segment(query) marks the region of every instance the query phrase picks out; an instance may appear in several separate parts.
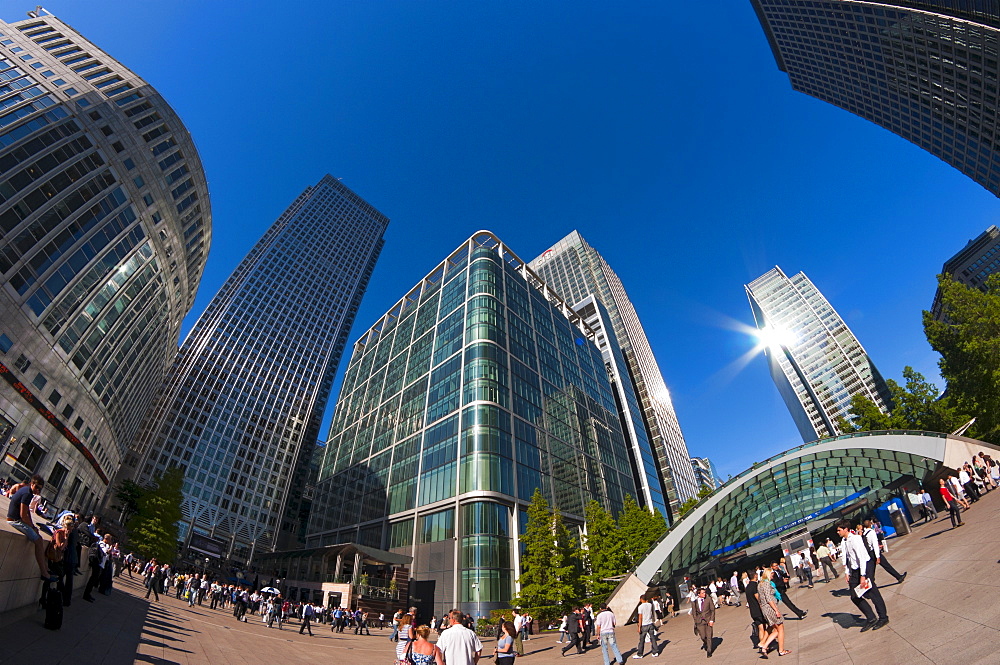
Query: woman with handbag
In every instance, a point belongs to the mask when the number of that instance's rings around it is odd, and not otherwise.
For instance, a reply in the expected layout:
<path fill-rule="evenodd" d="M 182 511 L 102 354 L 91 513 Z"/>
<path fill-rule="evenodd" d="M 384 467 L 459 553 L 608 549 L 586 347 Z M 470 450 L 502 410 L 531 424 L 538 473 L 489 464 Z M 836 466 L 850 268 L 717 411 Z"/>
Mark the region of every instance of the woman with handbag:
<path fill-rule="evenodd" d="M 399 621 L 398 634 L 398 641 L 396 644 L 396 656 L 398 665 L 408 665 L 407 654 L 410 650 L 410 648 L 415 636 L 412 624 L 413 616 L 407 613 L 402 615 Z"/>
<path fill-rule="evenodd" d="M 414 639 L 408 652 L 404 654 L 405 656 L 404 662 L 408 665 L 444 665 L 444 661 L 442 653 L 438 647 L 427 639 L 430 633 L 430 627 L 426 625 L 421 625 L 413 629 Z"/>

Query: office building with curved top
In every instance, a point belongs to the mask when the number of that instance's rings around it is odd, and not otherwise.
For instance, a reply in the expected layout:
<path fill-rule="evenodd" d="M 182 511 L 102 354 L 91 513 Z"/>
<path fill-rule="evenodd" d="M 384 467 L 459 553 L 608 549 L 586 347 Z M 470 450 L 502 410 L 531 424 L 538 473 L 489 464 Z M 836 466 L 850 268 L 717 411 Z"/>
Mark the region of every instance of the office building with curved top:
<path fill-rule="evenodd" d="M 323 414 L 347 338 L 383 244 L 383 236 L 389 220 L 337 179 L 327 175 L 299 195 L 244 258 L 217 293 L 185 339 L 168 380 L 135 441 L 137 465 L 131 473 L 140 483 L 150 482 L 171 466 L 185 469 L 180 536 L 187 546 L 243 565 L 256 554 L 296 545 L 304 533 L 303 501 Z"/>
<path fill-rule="evenodd" d="M 644 505 L 663 512 L 668 522 L 675 518 L 679 505 L 697 494 L 699 487 L 693 471 L 687 446 L 670 394 L 637 313 L 620 279 L 608 263 L 577 231 L 573 231 L 531 262 L 530 266 L 562 297 L 577 306 L 592 295 L 607 311 L 606 321 L 601 321 L 601 328 L 609 327 L 614 335 L 601 338 L 602 349 L 609 355 L 619 351 L 607 348 L 609 340 L 619 347 L 625 363 L 612 364 L 621 379 L 616 382 L 623 421 L 641 420 L 644 426 L 631 428 L 633 463 L 638 471 L 640 490 L 638 500 Z M 627 392 L 634 392 L 635 404 L 625 397 Z"/>
<path fill-rule="evenodd" d="M 582 525 L 586 503 L 594 498 L 616 514 L 635 484 L 611 386 L 594 330 L 495 235 L 480 230 L 441 262 L 356 342 L 332 423 L 313 502 L 307 547 L 319 547 L 351 542 L 412 557 L 410 594 L 424 617 L 457 607 L 475 615 L 508 606 L 519 570 L 518 536 L 525 529 L 527 506 L 537 488 L 574 529 Z M 316 571 L 316 581 L 334 582 L 340 574 L 339 569 Z"/>
<path fill-rule="evenodd" d="M 793 88 L 856 114 L 903 137 L 955 167 L 994 194 L 1000 196 L 1000 128 L 998 124 L 998 77 L 1000 70 L 1000 5 L 979 0 L 873 1 L 849 0 L 751 0 L 780 69 L 787 73 Z"/>
<path fill-rule="evenodd" d="M 841 434 L 838 421 L 849 416 L 851 397 L 856 394 L 864 395 L 886 413 L 891 407 L 891 397 L 887 385 L 861 344 L 837 312 L 816 287 L 802 272 L 789 278 L 778 266 L 745 286 L 771 375 L 804 441 Z"/>
<path fill-rule="evenodd" d="M 43 494 L 60 506 L 87 509 L 100 502 L 176 354 L 182 320 L 194 302 L 211 241 L 211 215 L 207 184 L 197 150 L 179 117 L 153 87 L 77 32 L 51 15 L 0 25 L 0 274 L 0 373 L 0 475 L 20 478 L 39 472 L 48 482 Z"/>

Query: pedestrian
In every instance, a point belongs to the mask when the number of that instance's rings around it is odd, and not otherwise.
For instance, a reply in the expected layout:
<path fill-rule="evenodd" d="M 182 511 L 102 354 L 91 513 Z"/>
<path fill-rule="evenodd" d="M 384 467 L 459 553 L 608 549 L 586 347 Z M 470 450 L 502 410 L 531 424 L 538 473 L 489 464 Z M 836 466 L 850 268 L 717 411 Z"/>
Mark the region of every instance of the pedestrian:
<path fill-rule="evenodd" d="M 594 623 L 602 653 L 604 665 L 611 665 L 610 655 L 612 651 L 616 658 L 615 663 L 621 665 L 624 663 L 624 659 L 617 645 L 615 632 L 616 622 L 615 616 L 606 604 L 602 604 L 594 620 Z"/>
<path fill-rule="evenodd" d="M 588 650 L 592 645 L 592 637 L 594 630 L 593 604 L 587 602 L 582 609 L 581 617 L 582 643 L 582 647 L 584 651 Z"/>
<path fill-rule="evenodd" d="M 865 539 L 869 553 L 873 560 L 870 561 L 868 571 L 869 577 L 873 582 L 875 578 L 875 566 L 879 565 L 897 580 L 898 583 L 902 583 L 905 579 L 907 572 L 900 574 L 896 570 L 889 562 L 883 551 L 885 549 L 884 541 L 880 539 L 878 533 L 874 527 L 872 518 L 868 518 L 863 521 L 864 529 L 862 534 Z"/>
<path fill-rule="evenodd" d="M 716 606 L 706 596 L 706 589 L 700 588 L 695 604 L 692 607 L 691 615 L 694 621 L 694 633 L 699 636 L 703 643 L 702 649 L 706 650 L 708 658 L 712 657 L 713 653 L 713 640 L 714 642 L 713 630 L 715 619 Z"/>
<path fill-rule="evenodd" d="M 504 621 L 501 625 L 501 635 L 494 650 L 494 653 L 497 665 L 512 665 L 515 661 L 517 655 L 514 648 L 514 635 L 517 631 L 512 621 Z"/>
<path fill-rule="evenodd" d="M 394 613 L 391 622 L 392 633 L 389 638 L 389 641 L 394 642 L 398 642 L 398 637 L 400 620 L 404 612 L 400 609 Z M 342 618 L 342 612 L 339 607 L 334 613 L 337 624 L 339 628 L 340 619 Z"/>
<path fill-rule="evenodd" d="M 582 616 L 579 608 L 573 608 L 567 616 L 567 634 L 570 640 L 561 650 L 562 655 L 565 655 L 567 651 L 575 646 L 577 654 L 582 654 L 583 650 L 580 643 L 580 637 Z"/>
<path fill-rule="evenodd" d="M 462 625 L 463 614 L 454 608 L 449 614 L 450 626 L 441 635 L 437 642 L 437 646 L 441 651 L 447 665 L 474 665 L 479 659 L 482 649 L 482 644 L 475 632 Z"/>
<path fill-rule="evenodd" d="M 961 518 L 961 510 L 960 503 L 951 492 L 947 484 L 945 479 L 940 479 L 940 493 L 945 503 L 949 510 L 952 526 L 954 528 L 965 525 Z"/>
<path fill-rule="evenodd" d="M 640 604 L 638 608 L 638 624 L 639 641 L 634 659 L 640 659 L 644 657 L 645 643 L 648 639 L 651 645 L 650 652 L 653 657 L 659 656 L 660 652 L 657 642 L 655 622 L 655 617 L 652 607 L 646 595 L 640 596 Z"/>
<path fill-rule="evenodd" d="M 147 591 L 145 597 L 148 600 L 150 593 L 154 593 L 154 601 L 159 602 L 159 590 L 162 584 L 161 576 L 162 572 L 155 558 L 152 558 L 146 568 L 144 580 Z"/>
<path fill-rule="evenodd" d="M 801 560 L 800 569 L 803 577 L 806 581 L 808 588 L 814 588 L 812 563 L 810 555 L 808 551 L 803 551 L 800 556 Z"/>
<path fill-rule="evenodd" d="M 559 627 L 560 635 L 559 633 L 559 638 L 556 643 L 560 644 L 564 642 L 565 637 L 568 642 L 567 625 L 568 615 L 564 614 L 562 617 Z"/>
<path fill-rule="evenodd" d="M 841 536 L 845 570 L 845 575 L 852 601 L 865 617 L 866 622 L 860 631 L 877 630 L 889 623 L 884 601 L 878 588 L 868 575 L 870 558 L 862 536 L 852 531 L 849 520 L 843 519 L 836 524 L 837 533 Z M 874 613 L 868 602 L 870 599 L 876 608 Z"/>
<path fill-rule="evenodd" d="M 311 621 L 315 614 L 315 611 L 311 603 L 306 603 L 302 609 L 302 622 L 300 628 L 299 634 L 303 634 L 303 630 L 308 630 L 309 635 L 313 636 L 311 629 Z"/>
<path fill-rule="evenodd" d="M 779 593 L 781 601 L 800 619 L 804 619 L 808 615 L 808 610 L 801 610 L 793 603 L 788 594 L 787 574 L 782 569 L 778 562 L 773 562 L 771 568 L 773 575 L 771 579 Z"/>
<path fill-rule="evenodd" d="M 756 639 L 755 644 L 753 639 L 754 635 L 751 635 L 753 645 L 756 649 L 763 643 L 767 632 L 766 628 L 768 624 L 762 609 L 762 602 L 759 595 L 758 586 L 759 577 L 756 570 L 751 570 L 747 575 L 747 582 L 745 585 L 745 592 L 747 605 L 756 635 Z"/>
<path fill-rule="evenodd" d="M 396 647 L 395 646 L 397 661 L 401 661 L 405 659 L 405 654 L 415 636 L 412 624 L 413 617 L 409 614 L 403 614 L 398 623 L 398 631 Z"/>
<path fill-rule="evenodd" d="M 923 507 L 926 511 L 928 516 L 928 521 L 937 519 L 938 515 L 934 504 L 932 495 L 924 489 L 921 489 L 920 499 Z"/>
<path fill-rule="evenodd" d="M 837 578 L 838 574 L 832 560 L 832 552 L 826 543 L 821 543 L 816 552 L 824 577 L 824 583 L 829 583 L 830 579 L 830 575 L 828 575 L 828 571 L 832 573 L 833 580 Z"/>
<path fill-rule="evenodd" d="M 762 658 L 766 659 L 769 647 L 773 642 L 777 642 L 779 656 L 789 655 L 792 651 L 784 649 L 784 620 L 778 605 L 780 594 L 773 579 L 777 574 L 773 565 L 771 569 L 764 569 L 758 584 L 757 592 L 762 612 L 768 625 L 768 633 L 758 649 Z"/>
<path fill-rule="evenodd" d="M 91 592 L 94 588 L 99 586 L 105 566 L 110 566 L 110 554 L 112 547 L 113 537 L 110 533 L 104 535 L 103 539 L 98 543 L 90 547 L 89 562 L 91 570 L 91 574 L 84 591 L 83 599 L 88 602 L 94 602 L 94 598 Z"/>

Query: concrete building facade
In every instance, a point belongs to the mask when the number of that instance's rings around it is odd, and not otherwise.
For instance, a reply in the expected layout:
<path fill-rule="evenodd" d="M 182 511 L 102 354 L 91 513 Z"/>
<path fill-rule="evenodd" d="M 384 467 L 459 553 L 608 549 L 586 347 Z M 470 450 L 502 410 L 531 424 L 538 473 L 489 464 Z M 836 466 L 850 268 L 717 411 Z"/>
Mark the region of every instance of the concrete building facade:
<path fill-rule="evenodd" d="M 950 275 L 952 279 L 966 285 L 984 290 L 986 279 L 992 274 L 1000 270 L 1000 229 L 993 224 L 978 236 L 967 243 L 966 247 L 945 262 L 941 272 Z M 940 288 L 936 291 L 930 312 L 936 320 L 943 318 Z"/>
<path fill-rule="evenodd" d="M 40 16 L 13 23 L 0 22 L 0 269 L 4 283 L 0 290 L 0 436 L 0 474 L 19 479 L 36 472 L 48 480 L 44 495 L 60 506 L 87 510 L 99 504 L 175 356 L 182 320 L 193 305 L 211 242 L 211 212 L 207 184 L 196 147 L 178 116 L 157 92 L 133 72 L 54 16 Z"/>

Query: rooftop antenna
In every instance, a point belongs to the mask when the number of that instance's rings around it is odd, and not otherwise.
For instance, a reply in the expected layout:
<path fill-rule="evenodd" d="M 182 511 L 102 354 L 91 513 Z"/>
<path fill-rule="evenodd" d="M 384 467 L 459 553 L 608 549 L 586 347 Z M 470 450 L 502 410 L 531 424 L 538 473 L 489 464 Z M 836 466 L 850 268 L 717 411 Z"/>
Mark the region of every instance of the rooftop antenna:
<path fill-rule="evenodd" d="M 39 18 L 43 12 L 48 15 L 52 17 L 52 13 L 45 9 L 39 4 L 33 11 L 30 11 L 26 14 L 31 18 Z"/>

